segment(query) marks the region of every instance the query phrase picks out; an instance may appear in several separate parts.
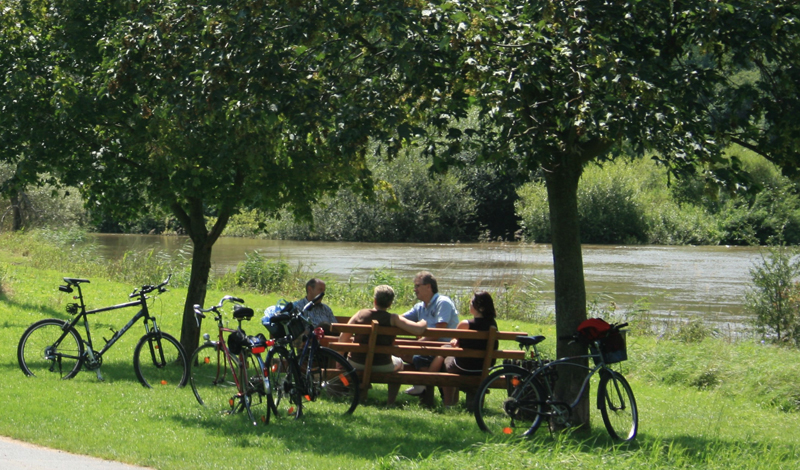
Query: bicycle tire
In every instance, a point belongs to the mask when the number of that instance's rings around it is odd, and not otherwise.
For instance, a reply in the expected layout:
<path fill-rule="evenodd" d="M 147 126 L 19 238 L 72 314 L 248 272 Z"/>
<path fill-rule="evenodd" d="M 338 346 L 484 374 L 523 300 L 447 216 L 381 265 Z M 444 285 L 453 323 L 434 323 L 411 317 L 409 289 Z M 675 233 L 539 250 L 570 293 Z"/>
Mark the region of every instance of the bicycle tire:
<path fill-rule="evenodd" d="M 268 423 L 270 415 L 269 410 L 269 402 L 267 396 L 267 385 L 265 379 L 265 366 L 259 354 L 248 353 L 245 362 L 247 369 L 247 380 L 244 385 L 245 390 L 242 395 L 242 399 L 249 418 L 253 425 L 257 425 L 259 422 Z"/>
<path fill-rule="evenodd" d="M 313 402 L 320 402 L 324 404 L 323 409 L 331 414 L 342 415 L 352 414 L 358 405 L 360 387 L 357 373 L 354 367 L 339 353 L 326 347 L 320 347 L 315 353 L 310 370 L 304 368 L 311 376 L 311 386 L 307 396 Z"/>
<path fill-rule="evenodd" d="M 69 323 L 65 321 L 56 319 L 45 319 L 35 323 L 25 330 L 19 341 L 17 351 L 18 362 L 21 369 L 27 376 L 32 376 L 42 379 L 53 379 L 64 380 L 72 378 L 80 371 L 83 362 L 84 344 L 80 334 L 72 327 L 64 329 Z M 56 344 L 65 333 L 67 334 Z"/>
<path fill-rule="evenodd" d="M 278 417 L 288 416 L 297 420 L 302 414 L 303 405 L 302 400 L 303 389 L 297 366 L 287 350 L 282 347 L 273 347 L 269 352 L 265 365 L 268 369 L 269 384 L 268 395 L 268 407 Z"/>
<path fill-rule="evenodd" d="M 173 386 L 182 387 L 187 383 L 188 371 L 186 353 L 178 340 L 166 333 L 153 331 L 143 336 L 138 343 L 134 350 L 134 368 L 137 378 L 144 387 L 151 388 L 155 386 Z"/>
<path fill-rule="evenodd" d="M 229 360 L 225 353 L 217 343 L 207 343 L 197 348 L 190 359 L 189 381 L 196 399 L 201 405 L 219 407 L 230 412 L 232 408 L 231 401 L 238 391 L 235 379 L 231 370 Z"/>
<path fill-rule="evenodd" d="M 601 376 L 598 388 L 597 404 L 600 411 L 606 428 L 612 438 L 625 441 L 630 441 L 634 439 L 638 431 L 638 412 L 633 392 L 627 380 L 620 374 L 614 371 L 605 371 Z"/>
<path fill-rule="evenodd" d="M 478 389 L 473 403 L 476 422 L 481 430 L 492 434 L 503 435 L 530 435 L 540 426 L 543 420 L 542 412 L 546 398 L 546 394 L 539 383 L 535 381 L 525 381 L 532 373 L 521 367 L 510 365 L 506 365 L 490 374 L 481 384 Z"/>

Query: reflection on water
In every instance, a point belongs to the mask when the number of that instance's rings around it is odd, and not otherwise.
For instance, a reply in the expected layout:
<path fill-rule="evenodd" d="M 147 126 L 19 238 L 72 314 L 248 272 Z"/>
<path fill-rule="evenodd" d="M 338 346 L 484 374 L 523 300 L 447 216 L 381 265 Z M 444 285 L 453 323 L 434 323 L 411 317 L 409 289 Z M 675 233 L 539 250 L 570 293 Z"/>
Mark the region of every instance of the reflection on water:
<path fill-rule="evenodd" d="M 442 291 L 464 290 L 479 287 L 494 287 L 535 278 L 543 283 L 541 289 L 546 299 L 552 302 L 553 278 L 552 252 L 549 245 L 529 245 L 513 243 L 449 244 L 403 244 L 262 240 L 235 238 L 221 238 L 213 249 L 212 260 L 215 272 L 224 273 L 245 259 L 245 253 L 256 251 L 268 258 L 281 258 L 292 264 L 299 263 L 324 277 L 345 280 L 349 278 L 364 279 L 374 268 L 389 268 L 410 278 L 418 271 L 429 270 L 436 275 Z M 637 299 L 647 298 L 652 312 L 659 315 L 701 316 L 711 322 L 743 322 L 742 304 L 744 292 L 750 280 L 749 270 L 760 257 L 759 249 L 750 247 L 713 247 L 613 246 L 585 245 L 583 251 L 588 300 L 614 301 L 623 311 L 630 309 Z M 191 253 L 191 244 L 186 237 L 137 235 L 103 235 L 96 235 L 103 255 L 111 259 L 121 256 L 127 250 L 158 249 L 173 254 L 181 250 Z"/>

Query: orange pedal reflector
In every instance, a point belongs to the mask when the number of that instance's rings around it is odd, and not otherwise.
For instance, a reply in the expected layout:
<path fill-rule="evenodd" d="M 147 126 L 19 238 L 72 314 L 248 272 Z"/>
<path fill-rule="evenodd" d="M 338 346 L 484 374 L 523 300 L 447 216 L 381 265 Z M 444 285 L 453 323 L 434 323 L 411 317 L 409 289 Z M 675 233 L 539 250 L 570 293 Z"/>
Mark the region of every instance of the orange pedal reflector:
<path fill-rule="evenodd" d="M 163 385 L 167 385 L 169 383 L 165 380 L 161 380 L 161 384 Z"/>
<path fill-rule="evenodd" d="M 503 433 L 505 434 L 509 434 L 509 435 L 513 433 L 513 429 L 509 427 L 507 427 L 503 429 Z"/>
<path fill-rule="evenodd" d="M 310 402 L 311 400 L 311 399 L 310 395 L 304 395 L 305 400 Z"/>
<path fill-rule="evenodd" d="M 347 387 L 349 387 L 350 384 L 348 378 L 344 375 L 340 375 L 339 378 L 340 378 L 343 385 Z"/>
<path fill-rule="evenodd" d="M 210 362 L 210 358 L 209 357 L 205 357 L 204 359 L 204 363 L 207 364 L 211 363 Z"/>
<path fill-rule="evenodd" d="M 516 387 L 521 383 L 518 377 L 513 377 L 511 381 L 513 386 Z"/>
<path fill-rule="evenodd" d="M 290 415 L 294 413 L 294 407 L 290 407 L 287 411 L 287 415 L 288 414 Z"/>

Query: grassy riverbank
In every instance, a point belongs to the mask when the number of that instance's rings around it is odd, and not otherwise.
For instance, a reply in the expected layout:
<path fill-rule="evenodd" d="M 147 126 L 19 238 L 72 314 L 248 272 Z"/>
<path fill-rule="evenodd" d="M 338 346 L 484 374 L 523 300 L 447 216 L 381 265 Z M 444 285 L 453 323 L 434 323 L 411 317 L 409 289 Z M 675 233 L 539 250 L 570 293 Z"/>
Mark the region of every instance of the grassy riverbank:
<path fill-rule="evenodd" d="M 472 416 L 463 411 L 420 409 L 413 399 L 406 399 L 404 409 L 383 408 L 385 389 L 378 385 L 351 417 L 331 417 L 312 404 L 301 421 L 278 420 L 267 426 L 251 427 L 242 416 L 221 416 L 216 410 L 199 407 L 189 389 L 142 389 L 132 369 L 132 350 L 143 330 L 137 325 L 107 354 L 102 369 L 106 381 L 100 383 L 92 372 L 82 371 L 75 379 L 51 384 L 23 376 L 16 362 L 16 345 L 24 329 L 36 320 L 49 317 L 67 318 L 64 308 L 69 296 L 56 290 L 62 275 L 90 277 L 92 281 L 84 290 L 91 307 L 123 303 L 137 282 L 115 282 L 76 264 L 74 270 L 51 270 L 41 263 L 31 263 L 31 254 L 10 253 L 0 248 L 0 400 L 7 405 L 0 417 L 0 433 L 37 444 L 162 469 L 219 468 L 409 468 L 636 468 L 787 469 L 800 467 L 800 352 L 751 342 L 733 343 L 713 338 L 675 335 L 672 340 L 633 333 L 629 339 L 629 361 L 621 365 L 635 391 L 640 413 L 640 435 L 633 444 L 619 445 L 610 442 L 598 416 L 594 416 L 590 434 L 552 437 L 542 429 L 533 440 L 519 441 L 487 436 L 479 432 Z M 154 301 L 152 309 L 164 330 L 178 335 L 185 289 L 175 288 Z M 99 337 L 123 326 L 134 311 L 124 310 L 100 315 L 92 319 Z M 228 293 L 242 296 L 257 310 L 274 303 L 278 295 L 258 295 L 248 291 L 209 291 L 209 303 Z M 500 327 L 553 336 L 552 325 L 503 319 Z M 337 313 L 346 313 L 351 307 L 332 304 Z M 245 328 L 253 332 L 262 328 L 255 322 Z"/>

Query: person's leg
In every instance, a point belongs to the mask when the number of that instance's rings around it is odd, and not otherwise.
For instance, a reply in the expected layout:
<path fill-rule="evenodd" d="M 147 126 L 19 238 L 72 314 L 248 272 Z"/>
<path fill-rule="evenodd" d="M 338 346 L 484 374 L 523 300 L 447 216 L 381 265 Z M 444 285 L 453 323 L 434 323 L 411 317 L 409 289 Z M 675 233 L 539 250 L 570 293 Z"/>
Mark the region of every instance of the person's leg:
<path fill-rule="evenodd" d="M 443 405 L 446 407 L 452 406 L 458 404 L 459 390 L 457 387 L 443 387 Z M 451 373 L 460 373 L 460 368 L 457 367 L 455 363 L 455 357 L 448 357 L 443 360 L 445 371 Z"/>
<path fill-rule="evenodd" d="M 426 371 L 430 370 L 431 363 L 434 361 L 435 357 L 431 356 L 415 355 L 412 360 L 415 369 L 419 371 Z M 414 396 L 420 396 L 425 393 L 426 387 L 422 385 L 415 385 L 405 390 L 404 393 Z"/>

